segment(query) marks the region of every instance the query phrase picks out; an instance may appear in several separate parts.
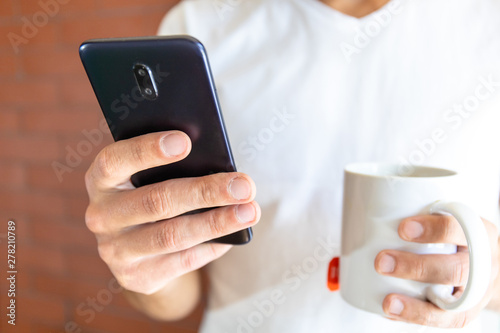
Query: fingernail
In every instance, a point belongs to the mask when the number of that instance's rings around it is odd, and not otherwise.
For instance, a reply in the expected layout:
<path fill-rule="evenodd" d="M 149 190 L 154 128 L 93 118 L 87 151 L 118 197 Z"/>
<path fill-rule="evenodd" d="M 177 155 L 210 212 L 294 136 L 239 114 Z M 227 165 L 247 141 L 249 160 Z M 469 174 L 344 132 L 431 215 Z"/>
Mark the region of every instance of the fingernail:
<path fill-rule="evenodd" d="M 390 314 L 396 315 L 400 315 L 402 312 L 404 308 L 404 304 L 403 303 L 400 299 L 396 298 L 392 299 L 388 310 Z"/>
<path fill-rule="evenodd" d="M 176 156 L 182 154 L 187 148 L 187 143 L 186 138 L 182 135 L 177 133 L 169 134 L 162 138 L 161 143 L 161 147 L 166 156 Z"/>
<path fill-rule="evenodd" d="M 238 178 L 234 178 L 230 183 L 228 187 L 229 191 L 231 195 L 234 199 L 239 200 L 247 199 L 250 197 L 251 193 L 251 187 L 249 183 L 246 179 L 239 177 Z"/>
<path fill-rule="evenodd" d="M 394 257 L 389 255 L 383 255 L 378 264 L 379 270 L 383 273 L 391 273 L 394 271 L 396 262 L 395 261 Z"/>
<path fill-rule="evenodd" d="M 248 203 L 250 204 L 239 205 L 237 206 L 236 211 L 236 215 L 240 223 L 247 223 L 253 221 L 255 218 L 256 212 L 253 204 Z"/>
<path fill-rule="evenodd" d="M 404 224 L 403 231 L 404 235 L 409 239 L 414 239 L 418 238 L 423 235 L 424 229 L 421 223 L 414 221 L 409 221 Z"/>

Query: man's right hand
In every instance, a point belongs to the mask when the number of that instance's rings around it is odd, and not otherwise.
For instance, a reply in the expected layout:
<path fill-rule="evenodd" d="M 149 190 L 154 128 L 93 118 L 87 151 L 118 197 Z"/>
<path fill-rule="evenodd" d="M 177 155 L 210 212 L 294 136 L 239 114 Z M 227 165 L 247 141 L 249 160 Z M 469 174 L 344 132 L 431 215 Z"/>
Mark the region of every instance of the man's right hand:
<path fill-rule="evenodd" d="M 253 199 L 256 192 L 255 185 L 250 177 L 242 173 L 222 173 L 196 178 L 171 179 L 163 182 L 137 188 L 132 185 L 130 177 L 138 171 L 179 161 L 185 158 L 191 150 L 191 143 L 188 135 L 178 131 L 153 133 L 112 143 L 99 153 L 87 172 L 85 178 L 90 200 L 86 213 L 86 225 L 96 236 L 100 256 L 107 264 L 119 283 L 126 289 L 138 293 L 149 295 L 161 290 L 173 280 L 199 268 L 220 257 L 230 249 L 230 245 L 205 242 L 249 227 L 257 223 L 260 217 L 260 207 Z M 186 212 L 209 207 L 221 207 L 197 214 L 181 215 Z"/>

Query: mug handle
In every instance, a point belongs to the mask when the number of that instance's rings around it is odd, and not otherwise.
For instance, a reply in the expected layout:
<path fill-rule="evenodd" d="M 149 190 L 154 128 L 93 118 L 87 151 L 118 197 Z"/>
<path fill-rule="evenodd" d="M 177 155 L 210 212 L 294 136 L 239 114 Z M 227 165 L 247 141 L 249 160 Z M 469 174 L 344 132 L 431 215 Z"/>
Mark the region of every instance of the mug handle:
<path fill-rule="evenodd" d="M 491 252 L 488 235 L 482 219 L 470 208 L 462 203 L 454 202 L 438 201 L 431 205 L 430 210 L 430 214 L 441 214 L 445 213 L 450 214 L 459 222 L 464 232 L 467 241 L 469 256 L 469 269 L 468 282 L 462 295 L 458 298 L 450 294 L 450 286 L 440 285 L 432 285 L 426 291 L 426 296 L 428 300 L 437 306 L 445 310 L 456 311 L 465 311 L 470 309 L 477 305 L 484 297 L 489 286 L 491 277 Z"/>

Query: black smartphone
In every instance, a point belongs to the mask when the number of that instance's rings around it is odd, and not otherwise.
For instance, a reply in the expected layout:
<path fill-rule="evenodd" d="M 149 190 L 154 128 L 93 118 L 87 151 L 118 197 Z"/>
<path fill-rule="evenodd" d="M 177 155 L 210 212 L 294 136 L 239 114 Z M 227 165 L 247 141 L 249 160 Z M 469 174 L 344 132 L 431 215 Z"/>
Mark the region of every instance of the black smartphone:
<path fill-rule="evenodd" d="M 131 178 L 133 184 L 138 187 L 174 178 L 197 177 L 222 172 L 232 172 L 236 170 L 205 48 L 201 42 L 190 36 L 167 36 L 159 37 L 97 39 L 86 41 L 80 47 L 80 56 L 105 118 L 115 141 L 159 131 L 178 130 L 185 132 L 192 140 L 192 151 L 184 160 L 168 165 L 153 168 L 136 173 Z M 252 239 L 252 230 L 250 228 L 213 240 L 220 243 L 235 244 L 246 244 Z"/>

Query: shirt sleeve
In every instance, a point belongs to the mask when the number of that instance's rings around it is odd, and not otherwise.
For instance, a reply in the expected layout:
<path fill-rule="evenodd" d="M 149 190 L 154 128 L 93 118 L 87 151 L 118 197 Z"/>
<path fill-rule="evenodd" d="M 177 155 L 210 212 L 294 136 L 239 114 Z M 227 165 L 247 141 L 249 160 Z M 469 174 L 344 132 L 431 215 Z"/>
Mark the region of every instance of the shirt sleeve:
<path fill-rule="evenodd" d="M 167 13 L 162 20 L 157 31 L 157 35 L 170 35 L 187 34 L 186 12 L 185 5 L 185 1 L 182 1 L 170 9 Z"/>

